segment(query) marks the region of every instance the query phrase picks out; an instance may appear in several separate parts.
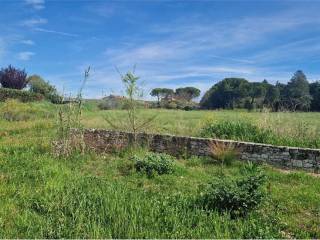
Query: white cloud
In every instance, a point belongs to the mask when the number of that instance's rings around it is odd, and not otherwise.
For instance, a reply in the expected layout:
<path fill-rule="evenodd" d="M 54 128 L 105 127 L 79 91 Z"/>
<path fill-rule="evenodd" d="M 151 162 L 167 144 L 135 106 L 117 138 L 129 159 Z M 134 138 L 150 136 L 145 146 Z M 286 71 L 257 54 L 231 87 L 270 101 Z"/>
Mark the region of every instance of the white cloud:
<path fill-rule="evenodd" d="M 34 30 L 36 31 L 48 33 L 60 35 L 64 36 L 73 37 L 78 37 L 79 35 L 71 33 L 64 32 L 52 30 L 40 28 L 35 28 Z"/>
<path fill-rule="evenodd" d="M 24 44 L 29 45 L 33 45 L 36 43 L 34 41 L 30 40 L 22 40 L 21 43 Z"/>
<path fill-rule="evenodd" d="M 28 19 L 21 22 L 21 25 L 24 26 L 32 28 L 36 27 L 40 25 L 46 24 L 48 22 L 47 19 L 43 18 L 31 18 L 33 19 Z"/>
<path fill-rule="evenodd" d="M 307 15 L 303 10 L 290 11 L 273 13 L 258 17 L 238 18 L 221 22 L 213 21 L 192 21 L 188 18 L 181 21 L 173 22 L 166 26 L 153 26 L 149 28 L 147 24 L 144 28 L 146 32 L 142 32 L 146 38 L 141 36 L 119 39 L 119 45 L 105 51 L 103 57 L 97 59 L 94 65 L 94 70 L 85 90 L 85 96 L 99 96 L 102 91 L 109 93 L 121 94 L 122 90 L 119 77 L 113 66 L 117 66 L 124 72 L 131 69 L 133 64 L 137 64 L 137 75 L 141 77 L 141 81 L 146 81 L 145 89 L 148 90 L 154 87 L 166 87 L 175 88 L 189 85 L 197 87 L 203 92 L 220 80 L 226 77 L 242 77 L 254 81 L 261 81 L 265 79 L 274 83 L 278 81 L 284 82 L 288 81 L 295 70 L 293 66 L 285 63 L 281 66 L 268 66 L 277 58 L 283 58 L 317 54 L 320 50 L 319 44 L 315 41 L 308 41 L 297 43 L 287 43 L 286 38 L 278 37 L 302 29 L 311 28 L 317 30 L 320 20 L 315 13 L 310 10 Z M 74 34 L 59 32 L 37 28 L 38 31 L 53 33 L 69 36 L 78 36 Z M 264 49 L 258 52 L 264 46 L 273 46 L 267 42 L 271 39 L 276 40 L 273 44 L 280 44 L 272 49 Z M 75 82 L 68 78 L 67 86 L 74 90 Z M 318 77 L 307 74 L 310 80 Z"/>
<path fill-rule="evenodd" d="M 30 60 L 32 56 L 36 55 L 35 54 L 34 52 L 30 52 L 26 51 L 27 52 L 22 52 L 18 53 L 17 57 L 19 60 L 26 61 Z"/>
<path fill-rule="evenodd" d="M 45 1 L 43 0 L 25 0 L 25 3 L 30 6 L 36 10 L 40 10 L 45 8 Z"/>

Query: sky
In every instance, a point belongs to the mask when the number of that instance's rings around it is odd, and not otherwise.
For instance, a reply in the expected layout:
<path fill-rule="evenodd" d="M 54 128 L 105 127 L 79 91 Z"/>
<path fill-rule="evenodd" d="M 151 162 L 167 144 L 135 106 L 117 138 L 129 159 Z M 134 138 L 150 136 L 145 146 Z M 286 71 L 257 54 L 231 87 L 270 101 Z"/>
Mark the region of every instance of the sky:
<path fill-rule="evenodd" d="M 241 77 L 252 81 L 287 82 L 296 70 L 302 69 L 310 82 L 320 79 L 320 1 L 269 0 L 243 1 L 239 0 L 195 1 L 170 1 L 158 0 L 140 1 L 50 0 L 0 0 L 0 67 L 5 67 L 11 64 L 16 67 L 25 69 L 29 75 L 37 74 L 56 86 L 59 91 L 65 94 L 73 94 L 79 89 L 86 67 L 91 66 L 90 77 L 84 90 L 84 96 L 88 98 L 98 98 L 110 94 L 124 94 L 119 74 L 116 69 L 124 73 L 134 68 L 144 90 L 146 99 L 150 99 L 149 91 L 155 87 L 173 88 L 191 86 L 201 89 L 202 94 L 214 84 L 226 77 Z"/>

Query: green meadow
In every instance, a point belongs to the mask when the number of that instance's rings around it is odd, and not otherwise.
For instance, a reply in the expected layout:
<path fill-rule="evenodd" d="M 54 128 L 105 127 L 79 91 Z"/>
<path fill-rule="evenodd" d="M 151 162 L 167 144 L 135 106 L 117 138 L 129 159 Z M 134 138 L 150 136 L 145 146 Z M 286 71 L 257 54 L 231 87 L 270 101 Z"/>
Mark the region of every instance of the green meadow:
<path fill-rule="evenodd" d="M 46 102 L 21 104 L 19 111 L 5 115 L 6 110 L 1 102 L 0 140 L 0 238 L 7 238 L 320 238 L 320 177 L 303 172 L 295 171 L 284 171 L 267 166 L 261 166 L 267 177 L 265 188 L 267 196 L 259 208 L 249 212 L 246 216 L 234 218 L 227 212 L 212 211 L 208 212 L 192 204 L 202 186 L 223 174 L 231 179 L 237 178 L 244 163 L 235 160 L 231 165 L 222 167 L 217 163 L 196 157 L 174 159 L 174 172 L 170 174 L 147 176 L 135 170 L 132 155 L 145 155 L 146 149 L 131 149 L 111 154 L 97 154 L 90 152 L 82 154 L 75 152 L 70 157 L 57 157 L 52 154 L 52 141 L 56 138 L 57 120 L 57 106 Z M 320 128 L 319 113 L 278 113 L 237 111 L 188 111 L 145 109 L 139 114 L 144 118 L 157 115 L 148 132 L 198 136 L 202 128 L 209 122 L 218 122 L 224 120 L 241 120 L 253 123 L 261 128 L 269 128 L 292 145 L 312 147 L 319 135 Z M 103 111 L 98 110 L 95 101 L 85 103 L 82 123 L 85 127 L 96 128 L 111 128 L 104 118 L 121 120 L 127 112 L 121 110 Z"/>

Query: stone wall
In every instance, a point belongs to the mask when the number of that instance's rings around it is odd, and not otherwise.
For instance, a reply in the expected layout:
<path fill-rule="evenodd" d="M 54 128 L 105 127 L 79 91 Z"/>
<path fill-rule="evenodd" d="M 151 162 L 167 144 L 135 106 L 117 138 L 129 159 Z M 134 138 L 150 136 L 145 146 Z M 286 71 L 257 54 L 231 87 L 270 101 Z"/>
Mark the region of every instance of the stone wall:
<path fill-rule="evenodd" d="M 313 172 L 318 172 L 320 168 L 320 149 L 311 149 L 291 147 L 286 147 L 263 144 L 225 140 L 202 138 L 188 137 L 168 135 L 164 135 L 140 133 L 135 136 L 137 144 L 142 145 L 148 148 L 152 151 L 168 153 L 174 156 L 189 156 L 193 155 L 200 156 L 212 156 L 211 148 L 212 144 L 226 144 L 231 145 L 238 151 L 240 160 L 247 160 L 266 163 L 280 167 L 301 169 Z M 131 133 L 97 129 L 86 129 L 84 132 L 84 140 L 87 147 L 95 151 L 102 152 L 110 152 L 122 149 L 127 147 L 134 141 L 134 135 Z"/>

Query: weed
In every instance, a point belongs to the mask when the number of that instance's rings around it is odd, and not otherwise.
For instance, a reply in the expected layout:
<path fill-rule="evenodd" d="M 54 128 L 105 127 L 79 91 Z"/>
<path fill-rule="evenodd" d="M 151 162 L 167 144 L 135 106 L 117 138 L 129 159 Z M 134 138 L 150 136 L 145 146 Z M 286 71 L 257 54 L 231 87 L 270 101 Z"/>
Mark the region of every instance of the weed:
<path fill-rule="evenodd" d="M 261 129 L 254 125 L 248 122 L 240 121 L 221 121 L 221 122 L 209 124 L 202 129 L 200 135 L 203 137 L 210 137 L 224 139 L 230 139 L 235 140 L 248 141 L 262 143 L 266 143 L 270 141 L 270 140 L 276 136 L 268 129 Z"/>
<path fill-rule="evenodd" d="M 58 140 L 54 142 L 55 147 L 54 150 L 55 155 L 60 156 L 70 156 L 74 150 L 79 150 L 83 153 L 85 148 L 84 143 L 83 134 L 84 136 L 84 130 L 81 123 L 82 115 L 83 102 L 82 93 L 84 87 L 89 77 L 90 67 L 85 71 L 84 78 L 82 82 L 79 90 L 77 96 L 74 101 L 70 101 L 65 105 L 60 106 L 58 112 L 58 120 L 57 125 L 58 129 L 57 132 L 57 136 Z M 61 101 L 64 101 L 63 97 Z"/>
<path fill-rule="evenodd" d="M 232 142 L 228 143 L 218 142 L 217 141 L 211 143 L 210 148 L 213 158 L 222 166 L 229 166 L 238 158 L 239 154 L 238 150 L 237 150 Z"/>

